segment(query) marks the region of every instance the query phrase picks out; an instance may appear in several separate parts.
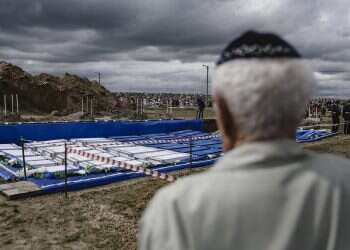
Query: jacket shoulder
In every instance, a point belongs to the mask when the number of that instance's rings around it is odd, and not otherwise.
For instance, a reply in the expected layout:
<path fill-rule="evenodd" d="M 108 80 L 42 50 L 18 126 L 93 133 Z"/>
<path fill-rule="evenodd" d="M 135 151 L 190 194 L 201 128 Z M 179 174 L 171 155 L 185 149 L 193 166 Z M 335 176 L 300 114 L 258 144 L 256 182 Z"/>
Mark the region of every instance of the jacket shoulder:
<path fill-rule="evenodd" d="M 331 154 L 317 154 L 311 153 L 311 162 L 310 166 L 311 170 L 318 174 L 319 176 L 324 178 L 336 184 L 339 184 L 346 187 L 350 192 L 350 184 L 348 180 L 350 179 L 350 160 L 346 158 Z"/>

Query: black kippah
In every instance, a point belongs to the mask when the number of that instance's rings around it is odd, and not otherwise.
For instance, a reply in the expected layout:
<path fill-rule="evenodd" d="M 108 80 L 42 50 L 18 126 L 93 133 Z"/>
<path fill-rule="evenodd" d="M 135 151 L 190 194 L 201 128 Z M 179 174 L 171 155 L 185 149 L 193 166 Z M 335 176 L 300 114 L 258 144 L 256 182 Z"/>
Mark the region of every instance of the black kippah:
<path fill-rule="evenodd" d="M 260 33 L 253 31 L 248 31 L 242 35 L 238 38 L 232 41 L 223 51 L 219 59 L 216 64 L 220 65 L 228 61 L 239 59 L 251 59 L 255 58 L 262 59 L 275 58 L 273 59 L 284 58 L 301 58 L 300 54 L 297 52 L 295 48 L 278 36 L 274 34 L 270 33 Z"/>

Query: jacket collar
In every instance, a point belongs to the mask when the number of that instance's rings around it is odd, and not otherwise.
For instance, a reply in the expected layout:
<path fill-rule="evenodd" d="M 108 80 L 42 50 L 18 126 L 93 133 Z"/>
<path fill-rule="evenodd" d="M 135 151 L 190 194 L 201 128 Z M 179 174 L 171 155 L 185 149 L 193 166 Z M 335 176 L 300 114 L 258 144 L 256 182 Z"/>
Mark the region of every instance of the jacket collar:
<path fill-rule="evenodd" d="M 213 169 L 214 171 L 219 170 L 225 169 L 242 168 L 246 166 L 264 167 L 281 166 L 281 164 L 302 159 L 302 158 L 306 157 L 306 153 L 304 152 L 302 147 L 292 140 L 286 139 L 280 139 L 276 140 L 257 142 L 246 143 L 241 145 L 230 151 L 226 152 L 224 156 L 218 161 L 216 165 Z"/>

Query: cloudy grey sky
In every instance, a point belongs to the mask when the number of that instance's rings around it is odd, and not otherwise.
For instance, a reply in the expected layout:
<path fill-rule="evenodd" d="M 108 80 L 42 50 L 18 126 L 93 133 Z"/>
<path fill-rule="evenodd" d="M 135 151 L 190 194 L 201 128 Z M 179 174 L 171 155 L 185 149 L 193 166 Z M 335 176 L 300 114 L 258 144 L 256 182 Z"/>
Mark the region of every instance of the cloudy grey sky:
<path fill-rule="evenodd" d="M 0 0 L 0 59 L 16 64 L 33 74 L 44 72 L 59 74 L 68 72 L 95 79 L 98 72 L 102 72 L 102 83 L 112 91 L 146 91 L 205 92 L 205 70 L 201 64 L 208 64 L 212 66 L 222 48 L 233 38 L 248 29 L 277 32 L 293 43 L 312 64 L 319 80 L 320 94 L 325 95 L 350 96 L 350 16 L 348 0 L 183 0 Z"/>

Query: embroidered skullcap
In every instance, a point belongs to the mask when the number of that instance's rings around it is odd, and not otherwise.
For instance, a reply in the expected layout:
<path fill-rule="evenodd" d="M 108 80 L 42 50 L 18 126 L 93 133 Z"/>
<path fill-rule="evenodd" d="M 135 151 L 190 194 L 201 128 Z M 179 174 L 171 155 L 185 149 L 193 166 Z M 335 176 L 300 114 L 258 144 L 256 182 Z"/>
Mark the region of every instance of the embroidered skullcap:
<path fill-rule="evenodd" d="M 219 59 L 216 64 L 220 65 L 226 62 L 239 59 L 264 59 L 295 58 L 301 58 L 300 54 L 296 50 L 296 49 L 287 42 L 281 38 L 277 35 L 270 33 L 260 33 L 253 31 L 248 31 L 243 34 L 239 37 L 231 42 L 222 52 Z"/>

